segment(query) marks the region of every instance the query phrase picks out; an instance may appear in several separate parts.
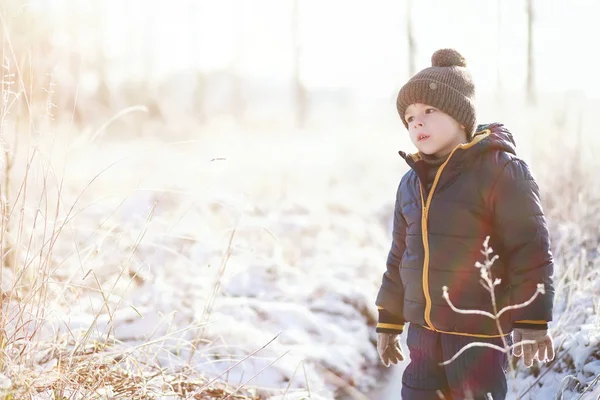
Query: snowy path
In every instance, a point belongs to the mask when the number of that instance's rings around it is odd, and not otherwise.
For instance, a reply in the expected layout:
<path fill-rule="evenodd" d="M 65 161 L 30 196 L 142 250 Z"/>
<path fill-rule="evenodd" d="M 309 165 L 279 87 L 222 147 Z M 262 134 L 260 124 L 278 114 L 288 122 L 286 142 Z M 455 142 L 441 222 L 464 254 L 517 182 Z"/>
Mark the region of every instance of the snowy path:
<path fill-rule="evenodd" d="M 108 185 L 87 189 L 73 231 L 87 250 L 83 259 L 71 260 L 73 241 L 70 237 L 56 244 L 55 257 L 65 257 L 64 268 L 57 270 L 56 280 L 75 279 L 81 287 L 95 287 L 97 281 L 111 290 L 110 303 L 115 305 L 111 323 L 104 310 L 104 299 L 97 292 L 67 291 L 56 296 L 57 304 L 49 304 L 48 332 L 85 329 L 95 322 L 94 333 L 101 337 L 112 326 L 114 336 L 129 346 L 163 338 L 160 350 L 151 356 L 165 366 L 180 366 L 193 355 L 189 345 L 202 335 L 203 345 L 193 352 L 194 367 L 210 376 L 219 376 L 249 354 L 259 351 L 228 372 L 223 379 L 237 386 L 261 371 L 249 384 L 272 395 L 289 386 L 288 400 L 311 393 L 313 399 L 337 399 L 348 385 L 373 400 L 398 400 L 404 363 L 391 369 L 386 386 L 372 393 L 373 385 L 383 377 L 374 343 L 376 311 L 374 303 L 390 243 L 390 229 L 396 185 L 405 168 L 385 145 L 361 147 L 359 142 L 320 138 L 311 144 L 305 137 L 244 142 L 239 138 L 213 146 L 201 145 L 166 152 L 159 144 L 134 160 L 121 163 L 102 178 Z M 585 291 L 574 291 L 568 303 L 559 301 L 559 311 L 569 307 L 571 318 L 557 332 L 569 332 L 568 357 L 561 362 L 561 372 L 549 373 L 523 400 L 553 399 L 564 376 L 572 371 L 584 383 L 600 372 L 599 326 L 594 315 L 600 293 L 599 283 Z M 98 171 L 129 151 L 117 147 L 95 148 L 95 157 L 72 163 L 99 163 L 71 172 L 76 175 L 65 183 L 74 197 L 93 174 L 84 177 L 86 171 Z M 530 371 L 520 372 L 514 384 L 513 400 L 536 380 Z M 227 161 L 212 163 L 208 161 L 221 154 Z M 143 230 L 145 238 L 137 248 L 134 244 Z M 146 226 L 144 221 L 152 209 L 154 219 Z M 403 333 L 403 350 L 407 350 Z"/>

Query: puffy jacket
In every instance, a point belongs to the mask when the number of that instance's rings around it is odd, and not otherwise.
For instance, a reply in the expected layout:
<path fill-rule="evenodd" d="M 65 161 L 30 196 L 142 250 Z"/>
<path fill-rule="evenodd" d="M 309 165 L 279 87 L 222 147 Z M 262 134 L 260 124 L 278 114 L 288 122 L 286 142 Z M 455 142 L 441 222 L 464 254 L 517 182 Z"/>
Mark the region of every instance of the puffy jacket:
<path fill-rule="evenodd" d="M 449 298 L 457 308 L 486 311 L 495 315 L 490 294 L 481 284 L 480 269 L 475 266 L 477 262 L 483 263 L 485 258 L 482 253 L 484 240 L 489 236 L 489 245 L 498 257 L 491 269 L 492 276 L 502 281 L 495 289 L 497 308 L 525 303 L 536 291 L 538 284 L 543 284 L 545 289 L 530 305 L 506 312 L 499 318 L 503 334 L 508 334 L 514 327 L 545 328 L 552 317 L 554 293 L 553 278 L 553 262 L 547 225 L 541 205 L 538 187 L 526 163 L 516 156 L 515 143 L 510 132 L 502 124 L 478 125 L 478 131 L 471 142 L 457 146 L 439 169 L 431 188 L 427 191 L 427 164 L 417 156 L 400 153 L 410 167 L 399 184 L 395 206 L 392 244 L 376 303 L 380 311 L 377 332 L 401 332 L 406 321 L 440 332 L 482 337 L 499 336 L 496 321 L 486 316 L 460 314 L 452 310 L 442 295 L 444 286 L 448 287 Z"/>

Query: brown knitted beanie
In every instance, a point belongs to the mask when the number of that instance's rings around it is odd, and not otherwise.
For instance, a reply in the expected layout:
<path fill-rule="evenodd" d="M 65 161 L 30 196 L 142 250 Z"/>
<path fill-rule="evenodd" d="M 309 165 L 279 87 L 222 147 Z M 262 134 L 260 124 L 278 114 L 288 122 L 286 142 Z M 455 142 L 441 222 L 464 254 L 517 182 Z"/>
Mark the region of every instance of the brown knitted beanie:
<path fill-rule="evenodd" d="M 476 128 L 475 93 L 475 88 L 472 77 L 466 66 L 466 61 L 460 53 L 453 49 L 439 49 L 431 57 L 432 66 L 422 70 L 412 77 L 400 90 L 397 99 L 397 108 L 403 123 L 408 129 L 408 125 L 404 118 L 407 106 L 418 103 L 426 104 L 437 108 L 449 115 L 465 127 L 467 139 L 471 140 Z"/>

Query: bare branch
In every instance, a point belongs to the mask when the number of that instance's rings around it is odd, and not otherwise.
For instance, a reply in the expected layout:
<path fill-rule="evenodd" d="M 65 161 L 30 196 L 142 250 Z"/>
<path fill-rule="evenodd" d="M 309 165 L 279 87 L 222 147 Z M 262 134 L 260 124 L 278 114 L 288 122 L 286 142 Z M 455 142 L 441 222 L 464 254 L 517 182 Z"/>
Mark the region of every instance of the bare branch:
<path fill-rule="evenodd" d="M 521 345 L 526 344 L 534 344 L 537 342 L 534 340 L 525 340 L 503 348 L 499 346 L 488 343 L 480 342 L 474 342 L 466 345 L 462 348 L 450 359 L 438 364 L 444 366 L 449 364 L 456 360 L 462 353 L 470 348 L 477 347 L 486 347 L 505 353 L 507 353 L 514 348 Z"/>
<path fill-rule="evenodd" d="M 449 297 L 448 293 L 448 289 L 445 285 L 443 288 L 443 296 L 453 311 L 454 311 L 461 314 L 465 314 L 469 315 L 469 314 L 486 316 L 492 319 L 496 319 L 494 315 L 488 312 L 479 310 L 465 310 L 456 308 L 452 303 Z"/>
<path fill-rule="evenodd" d="M 535 299 L 539 293 L 544 293 L 543 285 L 538 284 L 536 291 L 530 299 L 524 303 L 513 305 L 508 306 L 501 309 L 497 316 L 498 318 L 505 312 L 509 310 L 518 309 L 523 308 L 531 304 Z"/>

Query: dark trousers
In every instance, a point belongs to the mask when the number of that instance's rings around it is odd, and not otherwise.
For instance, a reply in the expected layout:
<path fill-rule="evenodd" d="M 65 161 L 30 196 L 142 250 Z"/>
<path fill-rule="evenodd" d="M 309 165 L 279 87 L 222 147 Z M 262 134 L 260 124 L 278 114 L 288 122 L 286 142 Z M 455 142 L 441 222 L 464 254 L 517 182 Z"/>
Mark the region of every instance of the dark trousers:
<path fill-rule="evenodd" d="M 496 350 L 484 347 L 476 347 L 468 349 L 449 365 L 440 366 L 439 363 L 449 360 L 464 346 L 474 342 L 483 342 L 497 345 L 503 347 L 501 338 L 488 339 L 440 333 L 429 330 L 417 324 L 409 324 L 407 336 L 407 343 L 411 360 L 404 372 L 402 380 L 402 400 L 461 400 L 465 399 L 480 400 L 489 400 L 487 393 L 491 394 L 493 400 L 504 400 L 507 392 L 506 372 L 508 368 L 508 358 L 505 354 Z M 509 345 L 513 343 L 509 334 L 506 338 Z M 439 396 L 438 391 L 444 396 Z"/>

